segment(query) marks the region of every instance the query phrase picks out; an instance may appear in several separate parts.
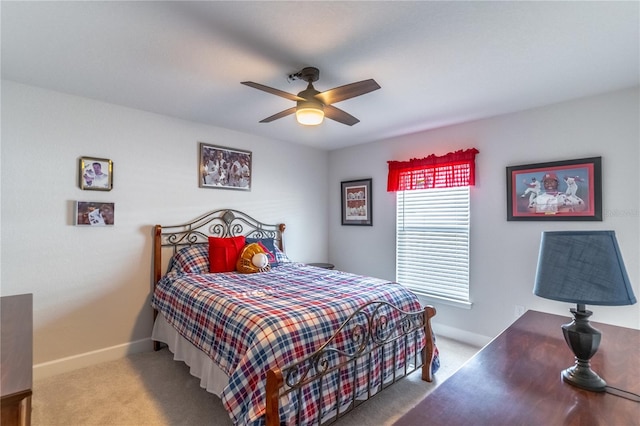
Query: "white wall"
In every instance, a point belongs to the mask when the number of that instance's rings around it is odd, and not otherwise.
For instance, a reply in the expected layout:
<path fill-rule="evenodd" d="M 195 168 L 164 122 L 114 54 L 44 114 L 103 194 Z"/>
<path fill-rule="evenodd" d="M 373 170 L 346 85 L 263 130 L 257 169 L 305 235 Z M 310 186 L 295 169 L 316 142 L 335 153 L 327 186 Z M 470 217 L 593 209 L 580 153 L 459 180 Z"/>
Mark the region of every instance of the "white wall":
<path fill-rule="evenodd" d="M 473 305 L 471 310 L 436 304 L 435 330 L 484 343 L 514 321 L 514 305 L 568 316 L 571 305 L 539 298 L 532 294 L 540 235 L 543 230 L 615 229 L 636 297 L 640 296 L 640 179 L 638 171 L 640 157 L 639 94 L 637 89 L 618 92 L 475 122 L 468 123 L 330 152 L 329 243 L 330 261 L 340 269 L 390 279 L 395 279 L 395 194 L 386 192 L 387 160 L 401 161 L 473 147 L 478 148 L 476 182 L 471 194 L 472 217 L 470 294 Z M 604 218 L 602 222 L 506 222 L 506 166 L 602 156 Z M 341 226 L 339 189 L 341 181 L 373 177 L 373 227 Z M 640 329 L 640 304 L 623 307 L 588 306 L 595 312 L 591 320 Z"/>
<path fill-rule="evenodd" d="M 292 259 L 306 262 L 327 260 L 327 209 L 316 207 L 327 205 L 328 155 L 326 151 L 266 139 L 14 83 L 2 81 L 2 116 L 1 179 L 2 189 L 1 260 L 1 295 L 34 293 L 34 364 L 39 365 L 60 362 L 75 366 L 103 357 L 147 347 L 152 325 L 152 313 L 150 307 L 152 225 L 182 223 L 210 210 L 227 207 L 242 210 L 267 223 L 286 223 L 285 242 L 287 251 Z M 253 151 L 253 179 L 251 192 L 200 188 L 197 181 L 198 141 Z M 114 188 L 111 192 L 83 191 L 77 185 L 78 159 L 82 155 L 114 160 Z M 73 226 L 74 200 L 115 202 L 115 226 L 102 228 Z"/>

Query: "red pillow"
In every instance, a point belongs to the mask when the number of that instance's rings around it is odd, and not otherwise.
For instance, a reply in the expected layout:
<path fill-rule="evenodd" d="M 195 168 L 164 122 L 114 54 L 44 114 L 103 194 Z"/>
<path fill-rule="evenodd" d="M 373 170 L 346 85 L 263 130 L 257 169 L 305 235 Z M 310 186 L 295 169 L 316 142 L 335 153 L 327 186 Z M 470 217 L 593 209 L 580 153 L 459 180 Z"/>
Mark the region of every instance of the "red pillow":
<path fill-rule="evenodd" d="M 239 255 L 245 244 L 245 236 L 238 236 L 236 237 L 223 238 L 215 237 L 209 237 L 209 255 L 210 273 L 225 272 L 231 272 L 236 270 L 236 265 Z"/>

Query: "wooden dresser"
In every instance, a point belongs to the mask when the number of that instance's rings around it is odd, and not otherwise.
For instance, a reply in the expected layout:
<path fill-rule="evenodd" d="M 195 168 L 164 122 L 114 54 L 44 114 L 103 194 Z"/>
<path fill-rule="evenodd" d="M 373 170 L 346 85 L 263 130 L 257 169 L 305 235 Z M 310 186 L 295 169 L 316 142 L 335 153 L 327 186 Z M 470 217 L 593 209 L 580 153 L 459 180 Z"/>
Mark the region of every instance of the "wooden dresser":
<path fill-rule="evenodd" d="M 1 400 L 0 415 L 0 425 L 5 426 L 11 426 L 15 425 L 28 426 L 31 422 L 31 404 L 33 369 L 33 352 L 32 347 L 33 335 L 32 294 L 25 294 L 21 295 L 0 297 L 0 330 L 1 334 L 0 345 L 1 370 L 0 387 Z"/>
<path fill-rule="evenodd" d="M 423 400 L 397 421 L 396 425 L 450 425 L 519 425 L 640 426 L 640 403 L 608 393 L 589 392 L 565 383 L 561 377 L 561 371 L 574 364 L 574 356 L 564 340 L 561 325 L 572 321 L 571 315 L 561 316 L 532 311 L 528 311 Z M 602 340 L 598 351 L 591 361 L 592 369 L 606 381 L 607 385 L 640 394 L 640 330 L 607 325 L 591 321 L 592 325 L 602 331 Z M 597 306 L 592 316 L 597 318 Z M 440 354 L 441 358 L 446 358 L 446 354 Z"/>

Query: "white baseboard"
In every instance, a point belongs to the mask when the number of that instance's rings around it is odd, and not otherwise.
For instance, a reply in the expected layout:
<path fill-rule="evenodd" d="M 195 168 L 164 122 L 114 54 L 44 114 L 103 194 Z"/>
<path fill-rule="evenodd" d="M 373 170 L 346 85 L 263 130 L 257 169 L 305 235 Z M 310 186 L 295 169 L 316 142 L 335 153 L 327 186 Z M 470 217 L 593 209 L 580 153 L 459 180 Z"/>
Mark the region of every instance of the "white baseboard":
<path fill-rule="evenodd" d="M 432 322 L 432 327 L 437 339 L 437 336 L 441 336 L 479 347 L 483 347 L 493 339 L 487 336 L 481 335 L 464 330 L 445 325 Z"/>
<path fill-rule="evenodd" d="M 33 370 L 33 379 L 35 380 L 49 377 L 100 363 L 119 359 L 131 354 L 143 352 L 148 352 L 153 350 L 153 345 L 150 337 L 149 338 L 127 343 L 89 352 L 59 359 L 34 365 Z"/>

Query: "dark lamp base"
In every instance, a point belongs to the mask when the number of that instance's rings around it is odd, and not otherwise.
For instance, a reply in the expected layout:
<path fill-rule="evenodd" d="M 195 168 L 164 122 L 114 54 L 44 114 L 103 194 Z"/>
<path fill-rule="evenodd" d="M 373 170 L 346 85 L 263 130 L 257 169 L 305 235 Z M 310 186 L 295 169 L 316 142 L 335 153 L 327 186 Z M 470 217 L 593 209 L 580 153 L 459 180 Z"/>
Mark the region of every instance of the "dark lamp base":
<path fill-rule="evenodd" d="M 574 319 L 571 323 L 563 325 L 562 328 L 566 342 L 573 352 L 575 356 L 575 365 L 567 369 L 562 372 L 562 377 L 564 381 L 570 384 L 583 389 L 596 392 L 605 392 L 606 382 L 598 376 L 590 367 L 590 360 L 597 351 L 601 340 L 601 332 L 597 329 L 591 326 L 588 319 L 593 313 L 585 309 L 584 305 L 579 304 L 577 309 L 571 309 Z"/>
<path fill-rule="evenodd" d="M 562 377 L 564 381 L 572 385 L 589 391 L 598 392 L 604 392 L 606 387 L 606 382 L 601 378 L 590 368 L 588 364 L 585 366 L 579 365 L 581 361 L 578 361 L 576 365 L 562 371 Z"/>

